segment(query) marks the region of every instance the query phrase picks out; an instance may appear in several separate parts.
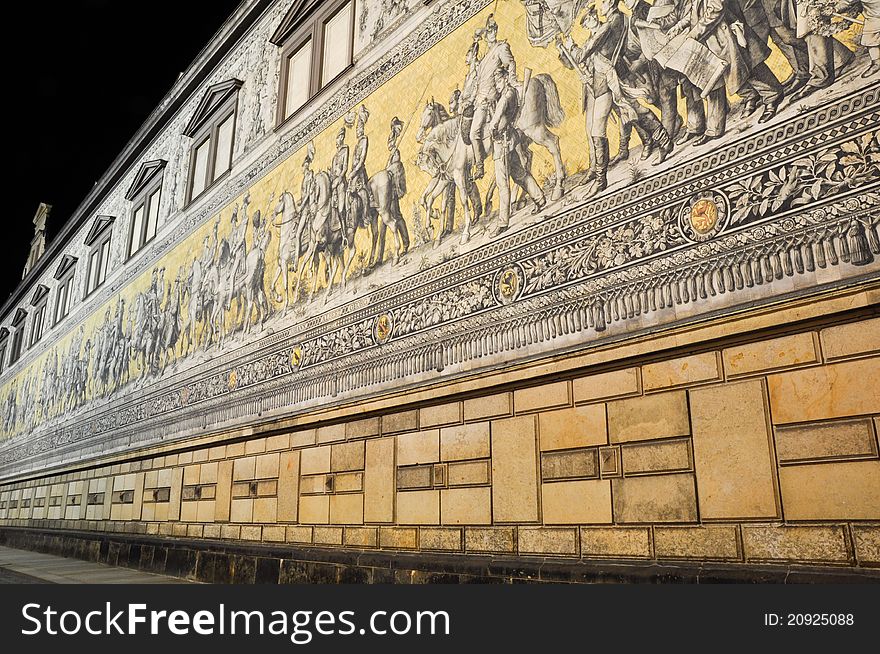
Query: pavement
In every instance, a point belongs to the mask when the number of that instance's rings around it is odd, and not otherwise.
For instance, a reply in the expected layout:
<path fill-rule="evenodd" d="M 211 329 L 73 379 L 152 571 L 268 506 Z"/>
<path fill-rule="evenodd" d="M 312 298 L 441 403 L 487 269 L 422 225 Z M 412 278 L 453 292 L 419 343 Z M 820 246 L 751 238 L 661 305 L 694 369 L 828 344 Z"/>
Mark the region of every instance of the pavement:
<path fill-rule="evenodd" d="M 0 546 L 0 584 L 181 584 L 192 583 L 184 579 L 92 562 Z"/>

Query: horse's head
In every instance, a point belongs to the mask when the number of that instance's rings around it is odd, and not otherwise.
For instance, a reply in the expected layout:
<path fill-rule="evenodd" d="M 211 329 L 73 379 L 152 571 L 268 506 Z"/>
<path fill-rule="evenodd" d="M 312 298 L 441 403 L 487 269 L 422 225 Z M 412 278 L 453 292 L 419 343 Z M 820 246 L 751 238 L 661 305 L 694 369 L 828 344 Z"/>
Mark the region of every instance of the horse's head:
<path fill-rule="evenodd" d="M 420 120 L 420 125 L 416 137 L 417 142 L 422 143 L 429 132 L 435 127 L 448 118 L 448 114 L 443 106 L 432 98 L 431 100 L 427 101 Z"/>

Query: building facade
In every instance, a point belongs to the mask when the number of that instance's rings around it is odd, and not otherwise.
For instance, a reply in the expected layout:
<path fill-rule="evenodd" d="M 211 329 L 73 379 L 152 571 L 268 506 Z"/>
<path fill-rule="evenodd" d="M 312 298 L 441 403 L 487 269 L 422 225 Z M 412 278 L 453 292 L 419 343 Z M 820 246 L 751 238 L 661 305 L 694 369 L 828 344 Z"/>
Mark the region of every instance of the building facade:
<path fill-rule="evenodd" d="M 0 323 L 0 541 L 214 581 L 465 581 L 473 578 L 583 580 L 698 578 L 875 577 L 880 563 L 880 237 L 880 80 L 876 9 L 868 1 L 841 9 L 836 19 L 809 2 L 586 3 L 573 0 L 247 0 L 241 4 L 141 128 L 2 308 Z"/>

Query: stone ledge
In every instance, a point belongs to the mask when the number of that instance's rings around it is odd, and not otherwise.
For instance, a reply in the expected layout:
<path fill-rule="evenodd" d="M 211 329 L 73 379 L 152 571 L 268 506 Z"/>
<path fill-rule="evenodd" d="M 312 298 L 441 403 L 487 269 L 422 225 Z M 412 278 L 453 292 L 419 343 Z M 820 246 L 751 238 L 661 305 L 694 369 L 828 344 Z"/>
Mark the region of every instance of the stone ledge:
<path fill-rule="evenodd" d="M 787 565 L 728 565 L 720 563 L 650 562 L 634 560 L 595 561 L 538 557 L 490 556 L 451 554 L 428 554 L 282 546 L 272 544 L 236 543 L 178 538 L 1 528 L 0 544 L 155 572 L 211 583 L 512 583 L 535 582 L 580 583 L 880 583 L 880 571 L 851 567 L 818 567 Z"/>

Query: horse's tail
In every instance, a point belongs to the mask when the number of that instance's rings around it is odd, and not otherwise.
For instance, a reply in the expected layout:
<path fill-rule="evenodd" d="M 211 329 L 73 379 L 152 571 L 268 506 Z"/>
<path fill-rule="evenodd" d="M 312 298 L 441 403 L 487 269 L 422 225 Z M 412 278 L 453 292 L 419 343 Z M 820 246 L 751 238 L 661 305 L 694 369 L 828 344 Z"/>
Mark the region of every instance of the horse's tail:
<path fill-rule="evenodd" d="M 565 114 L 561 104 L 557 87 L 555 82 L 551 76 L 545 73 L 541 73 L 534 77 L 534 81 L 539 81 L 544 89 L 546 101 L 546 121 L 548 127 L 559 127 L 565 119 Z"/>

